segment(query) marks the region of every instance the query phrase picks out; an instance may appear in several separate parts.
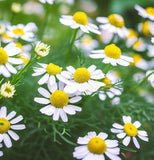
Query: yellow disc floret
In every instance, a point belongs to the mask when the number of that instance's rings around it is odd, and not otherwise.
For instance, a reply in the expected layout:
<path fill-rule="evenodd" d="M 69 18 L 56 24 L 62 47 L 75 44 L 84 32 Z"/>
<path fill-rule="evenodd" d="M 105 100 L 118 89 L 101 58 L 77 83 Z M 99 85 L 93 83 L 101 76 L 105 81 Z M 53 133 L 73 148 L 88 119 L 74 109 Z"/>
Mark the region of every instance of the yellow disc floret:
<path fill-rule="evenodd" d="M 0 118 L 0 134 L 6 133 L 10 128 L 10 123 L 7 119 L 3 118 Z"/>
<path fill-rule="evenodd" d="M 16 47 L 21 48 L 19 49 L 23 50 L 23 47 L 21 43 L 17 42 L 15 43 L 16 45 Z"/>
<path fill-rule="evenodd" d="M 73 16 L 73 20 L 77 23 L 84 25 L 87 25 L 88 21 L 88 17 L 87 17 L 86 13 L 78 11 L 79 12 L 76 12 Z"/>
<path fill-rule="evenodd" d="M 30 61 L 29 60 L 25 55 L 21 54 L 19 54 L 19 58 L 22 59 L 24 64 L 26 64 Z"/>
<path fill-rule="evenodd" d="M 83 83 L 89 81 L 91 76 L 89 71 L 85 68 L 77 68 L 79 69 L 75 69 L 77 70 L 75 71 L 73 76 L 74 80 L 78 83 Z"/>
<path fill-rule="evenodd" d="M 14 39 L 6 34 L 8 33 L 5 33 L 2 35 L 3 39 L 13 40 Z"/>
<path fill-rule="evenodd" d="M 151 35 L 151 32 L 149 28 L 150 24 L 150 22 L 149 21 L 145 21 L 144 23 L 143 21 L 142 28 L 141 30 L 144 35 Z"/>
<path fill-rule="evenodd" d="M 105 88 L 110 88 L 112 86 L 110 81 L 106 76 L 103 80 L 103 82 L 107 85 L 103 86 L 103 88 L 107 89 Z"/>
<path fill-rule="evenodd" d="M 97 154 L 101 154 L 105 153 L 105 152 L 107 148 L 107 147 L 104 140 L 98 137 L 94 137 L 92 138 L 91 138 L 88 144 L 88 150 L 92 153 Z"/>
<path fill-rule="evenodd" d="M 61 69 L 62 70 L 59 66 L 52 63 L 50 63 L 46 68 L 47 73 L 51 75 L 55 75 L 61 73 Z"/>
<path fill-rule="evenodd" d="M 111 45 L 107 45 L 104 50 L 105 55 L 111 58 L 118 59 L 119 59 L 121 55 L 121 51 L 119 47 L 118 47 L 114 44 L 109 44 Z"/>
<path fill-rule="evenodd" d="M 149 15 L 154 16 L 154 7 L 148 7 L 147 6 L 146 11 Z"/>
<path fill-rule="evenodd" d="M 23 36 L 25 34 L 23 30 L 24 29 L 19 28 L 15 28 L 14 30 L 13 28 L 13 32 L 16 36 L 17 35 Z"/>
<path fill-rule="evenodd" d="M 0 47 L 0 65 L 6 64 L 8 61 L 8 56 L 5 50 L 4 49 Z"/>
<path fill-rule="evenodd" d="M 58 108 L 64 108 L 62 107 L 67 106 L 69 99 L 68 95 L 66 94 L 67 93 L 62 90 L 57 90 L 53 92 L 50 97 L 50 101 L 52 105 Z"/>
<path fill-rule="evenodd" d="M 108 20 L 110 24 L 116 26 L 114 27 L 122 28 L 124 25 L 124 20 L 122 16 L 118 14 L 112 14 L 108 16 Z"/>
<path fill-rule="evenodd" d="M 130 123 L 126 123 L 124 126 L 124 131 L 128 134 L 126 135 L 132 136 L 136 136 L 138 134 L 138 130 L 137 129 L 134 125 Z"/>
<path fill-rule="evenodd" d="M 141 60 L 142 58 L 142 56 L 138 54 L 134 54 L 136 55 L 133 55 L 134 64 L 135 64 Z"/>

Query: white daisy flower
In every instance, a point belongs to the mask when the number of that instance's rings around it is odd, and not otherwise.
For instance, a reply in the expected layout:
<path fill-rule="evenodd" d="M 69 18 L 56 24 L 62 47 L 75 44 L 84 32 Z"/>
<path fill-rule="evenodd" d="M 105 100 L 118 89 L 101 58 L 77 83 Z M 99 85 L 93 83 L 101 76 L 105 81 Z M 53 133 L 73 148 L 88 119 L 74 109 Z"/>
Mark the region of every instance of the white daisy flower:
<path fill-rule="evenodd" d="M 143 38 L 139 38 L 133 45 L 132 48 L 137 51 L 141 51 L 141 52 L 146 50 L 146 44 Z"/>
<path fill-rule="evenodd" d="M 42 3 L 46 3 L 53 4 L 54 2 L 54 0 L 38 0 Z"/>
<path fill-rule="evenodd" d="M 110 42 L 112 39 L 114 35 L 115 34 L 111 32 L 106 30 L 101 30 L 101 35 L 98 35 L 98 40 L 106 44 L 110 43 Z"/>
<path fill-rule="evenodd" d="M 147 18 L 151 20 L 154 20 L 154 7 L 148 7 L 145 9 L 138 5 L 135 5 L 135 9 L 139 12 L 137 13 L 144 18 Z"/>
<path fill-rule="evenodd" d="M 42 67 L 34 67 L 34 72 L 36 72 L 31 75 L 34 76 L 43 75 L 42 77 L 38 82 L 39 85 L 45 84 L 46 83 L 52 85 L 55 83 L 56 83 L 56 76 L 61 73 L 62 69 L 62 68 L 57 65 L 56 65 L 52 63 L 47 64 L 39 63 L 38 64 Z"/>
<path fill-rule="evenodd" d="M 22 64 L 23 62 L 23 60 L 19 58 L 15 58 L 11 56 L 14 56 L 20 53 L 22 51 L 18 48 L 17 48 L 15 43 L 9 43 L 9 44 L 4 47 L 5 48 L 0 47 L 0 58 L 1 56 L 0 63 L 0 75 L 3 75 L 5 77 L 10 77 L 12 72 L 12 74 L 15 74 L 17 73 L 17 70 L 10 64 Z"/>
<path fill-rule="evenodd" d="M 127 47 L 131 47 L 137 40 L 138 35 L 136 31 L 132 29 L 128 29 L 129 33 L 125 38 L 126 40 L 126 45 Z"/>
<path fill-rule="evenodd" d="M 143 141 L 147 141 L 148 142 L 147 132 L 142 130 L 138 130 L 138 129 L 141 125 L 142 124 L 138 121 L 135 121 L 133 124 L 131 121 L 131 117 L 129 116 L 123 116 L 123 118 L 124 126 L 120 124 L 116 123 L 115 123 L 111 126 L 115 127 L 111 129 L 111 132 L 116 133 L 117 133 L 117 137 L 120 139 L 123 139 L 122 143 L 126 146 L 128 146 L 132 138 L 133 140 L 133 144 L 134 142 L 135 147 L 139 149 L 140 147 L 139 143 L 138 142 L 136 137 L 137 137 L 143 140 Z"/>
<path fill-rule="evenodd" d="M 0 113 L 0 142 L 2 142 L 2 140 L 7 148 L 8 148 L 12 147 L 12 143 L 10 137 L 16 141 L 19 140 L 19 136 L 13 131 L 11 130 L 21 130 L 25 129 L 25 125 L 23 124 L 16 124 L 19 122 L 24 119 L 22 115 L 17 116 L 16 118 L 12 119 L 16 114 L 16 112 L 14 111 L 10 112 L 7 116 L 7 109 L 4 105 L 2 108 L 1 106 Z"/>
<path fill-rule="evenodd" d="M 105 85 L 103 84 L 105 83 L 96 81 L 96 80 L 104 78 L 104 74 L 100 69 L 96 69 L 96 66 L 94 65 L 92 65 L 87 68 L 79 68 L 75 69 L 74 67 L 70 66 L 66 68 L 68 70 L 66 71 L 62 71 L 61 74 L 58 74 L 57 77 L 59 80 L 66 84 L 67 84 L 64 90 L 69 93 L 81 92 L 81 93 L 86 91 L 87 90 L 91 91 L 89 92 L 94 92 L 102 86 Z"/>
<path fill-rule="evenodd" d="M 2 42 L 5 43 L 9 43 L 14 41 L 14 38 L 11 37 L 7 35 L 6 31 L 2 36 Z"/>
<path fill-rule="evenodd" d="M 102 62 L 107 64 L 109 63 L 114 66 L 116 66 L 118 64 L 124 66 L 128 66 L 130 62 L 133 62 L 133 58 L 131 57 L 126 56 L 122 55 L 121 54 L 121 49 L 114 44 L 109 44 L 111 45 L 107 45 L 104 50 L 93 50 L 91 55 L 90 53 L 90 57 L 94 59 L 103 59 Z"/>
<path fill-rule="evenodd" d="M 149 21 L 145 21 L 143 22 L 138 24 L 138 30 L 144 34 L 144 35 L 149 36 L 154 35 L 154 22 Z"/>
<path fill-rule="evenodd" d="M 146 72 L 146 76 L 149 76 L 147 75 L 151 74 L 148 78 L 148 80 L 151 84 L 153 88 L 154 86 L 154 73 L 152 75 L 152 71 L 153 73 L 154 71 L 152 70 L 150 70 Z"/>
<path fill-rule="evenodd" d="M 118 142 L 117 140 L 113 140 L 107 139 L 108 135 L 107 133 L 101 132 L 97 135 L 96 136 L 96 132 L 88 132 L 88 134 L 87 135 L 83 137 L 79 137 L 77 141 L 78 144 L 82 146 L 75 147 L 73 154 L 73 157 L 77 159 L 88 160 L 105 160 L 105 156 L 112 160 L 120 160 L 122 159 L 118 156 L 120 153 L 120 149 L 118 146 Z"/>
<path fill-rule="evenodd" d="M 15 91 L 15 86 L 10 84 L 10 81 L 6 82 L 5 83 L 1 85 L 0 92 L 1 96 L 7 98 L 12 98 L 16 90 Z"/>
<path fill-rule="evenodd" d="M 28 24 L 24 26 L 23 24 L 13 25 L 15 26 L 9 26 L 7 27 L 8 31 L 6 32 L 9 37 L 12 37 L 18 39 L 16 38 L 20 38 L 26 41 L 33 41 L 35 40 L 35 36 L 33 32 L 34 31 L 38 30 L 37 29 L 36 25 L 33 23 L 28 23 Z"/>
<path fill-rule="evenodd" d="M 89 33 L 89 31 L 94 32 L 92 33 L 100 34 L 100 31 L 99 31 L 97 26 L 88 22 L 88 18 L 86 14 L 86 13 L 78 11 L 79 12 L 76 12 L 73 16 L 69 15 L 62 15 L 61 19 L 60 17 L 60 22 L 65 25 L 69 26 L 73 29 L 75 29 L 79 28 L 84 32 Z"/>
<path fill-rule="evenodd" d="M 112 14 L 107 17 L 97 17 L 96 20 L 100 23 L 102 23 L 102 25 L 100 25 L 100 27 L 102 30 L 106 30 L 115 34 L 118 34 L 121 38 L 125 38 L 128 34 L 128 29 L 124 26 L 125 24 L 124 20 L 122 16 L 118 14 Z"/>
<path fill-rule="evenodd" d="M 0 153 L 0 157 L 3 156 L 3 152 L 1 150 Z M 4 147 L 3 146 L 0 142 L 0 148 Z"/>
<path fill-rule="evenodd" d="M 69 94 L 64 91 L 64 88 L 65 84 L 61 82 L 57 83 L 56 83 L 51 86 L 52 85 L 48 85 L 48 87 L 49 91 L 43 88 L 42 87 L 38 88 L 38 92 L 45 98 L 37 97 L 36 98 L 35 96 L 34 101 L 41 104 L 45 104 L 46 106 L 40 109 L 40 111 L 41 113 L 46 115 L 51 116 L 53 115 L 53 120 L 57 121 L 61 116 L 62 121 L 67 122 L 68 120 L 67 114 L 71 115 L 75 115 L 76 113 L 76 111 L 80 111 L 83 109 L 73 104 L 77 102 L 78 102 L 83 98 L 80 96 L 78 96 L 74 94 Z"/>

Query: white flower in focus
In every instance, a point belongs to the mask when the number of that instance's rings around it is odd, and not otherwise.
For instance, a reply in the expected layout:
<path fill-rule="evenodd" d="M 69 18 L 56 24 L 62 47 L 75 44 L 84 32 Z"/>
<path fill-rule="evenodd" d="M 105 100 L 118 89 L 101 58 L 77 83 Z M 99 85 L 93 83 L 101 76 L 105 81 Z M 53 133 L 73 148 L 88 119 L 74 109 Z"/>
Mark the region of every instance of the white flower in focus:
<path fill-rule="evenodd" d="M 3 156 L 3 152 L 1 150 L 0 153 L 0 157 Z M 3 146 L 0 142 L 0 148 L 4 147 Z"/>
<path fill-rule="evenodd" d="M 148 78 L 148 80 L 151 84 L 153 88 L 154 86 L 154 73 L 151 72 L 154 72 L 153 70 L 150 70 L 146 72 L 146 76 L 149 76 L 147 75 L 151 74 Z"/>
<path fill-rule="evenodd" d="M 40 57 L 44 57 L 48 55 L 50 50 L 50 46 L 48 46 L 48 45 L 41 42 L 38 42 L 35 48 L 35 50 L 36 54 Z"/>
<path fill-rule="evenodd" d="M 24 26 L 23 24 L 13 25 L 15 26 L 9 26 L 7 27 L 8 31 L 6 32 L 9 37 L 11 37 L 16 38 L 14 39 L 20 38 L 26 41 L 33 41 L 35 40 L 35 36 L 33 32 L 38 30 L 37 29 L 37 28 L 35 24 L 33 23 L 28 23 L 28 24 Z"/>
<path fill-rule="evenodd" d="M 109 44 L 111 45 L 107 45 L 104 49 L 105 50 L 94 50 L 90 53 L 93 53 L 89 55 L 91 57 L 89 58 L 98 59 L 103 59 L 102 62 L 106 64 L 110 63 L 111 65 L 116 66 L 118 64 L 123 66 L 127 66 L 131 63 L 129 62 L 133 62 L 133 58 L 131 57 L 126 56 L 122 55 L 121 54 L 121 49 L 114 44 Z"/>
<path fill-rule="evenodd" d="M 38 0 L 42 3 L 46 3 L 53 4 L 54 2 L 54 0 Z"/>
<path fill-rule="evenodd" d="M 99 23 L 103 23 L 100 26 L 101 29 L 106 31 L 106 30 L 115 34 L 117 34 L 120 36 L 118 37 L 125 38 L 128 34 L 128 29 L 124 26 L 125 24 L 124 20 L 122 16 L 118 14 L 112 14 L 107 17 L 97 17 L 96 19 Z"/>
<path fill-rule="evenodd" d="M 69 93 L 82 92 L 80 93 L 87 91 L 94 92 L 102 86 L 105 84 L 102 82 L 96 81 L 103 78 L 104 78 L 104 74 L 100 69 L 96 69 L 96 66 L 94 65 L 92 65 L 87 68 L 79 68 L 75 69 L 74 67 L 70 66 L 66 68 L 67 70 L 68 71 L 63 71 L 59 74 L 57 76 L 58 79 L 64 83 L 67 84 L 64 90 Z"/>
<path fill-rule="evenodd" d="M 79 137 L 77 141 L 77 143 L 81 146 L 75 147 L 73 154 L 73 157 L 77 159 L 88 160 L 105 160 L 105 156 L 112 160 L 120 160 L 122 159 L 118 156 L 120 153 L 120 149 L 118 146 L 118 142 L 117 140 L 113 140 L 107 139 L 108 135 L 107 133 L 101 132 L 97 135 L 96 136 L 96 132 L 88 132 L 88 134 L 87 135 L 83 137 Z"/>
<path fill-rule="evenodd" d="M 89 31 L 97 34 L 100 34 L 100 31 L 99 31 L 97 26 L 88 22 L 88 18 L 86 14 L 86 13 L 78 11 L 79 12 L 76 12 L 73 16 L 69 15 L 62 15 L 60 19 L 60 22 L 65 25 L 69 26 L 73 29 L 75 29 L 79 28 L 84 32 L 89 33 Z"/>
<path fill-rule="evenodd" d="M 12 143 L 10 137 L 16 141 L 19 140 L 19 136 L 12 130 L 21 130 L 25 129 L 25 125 L 23 124 L 16 124 L 19 122 L 24 119 L 22 115 L 17 116 L 16 118 L 12 119 L 16 114 L 16 112 L 14 111 L 10 112 L 7 116 L 7 109 L 4 105 L 2 108 L 1 106 L 0 113 L 0 142 L 2 142 L 2 140 L 7 148 L 8 148 L 12 147 Z"/>
<path fill-rule="evenodd" d="M 0 47 L 0 58 L 1 56 L 0 61 L 0 75 L 3 75 L 5 77 L 10 77 L 12 72 L 12 74 L 15 74 L 17 73 L 17 70 L 10 64 L 15 64 L 15 65 L 24 63 L 23 62 L 23 60 L 19 58 L 15 58 L 11 56 L 14 56 L 20 53 L 21 51 L 21 49 L 17 48 L 15 43 L 9 43 L 9 44 L 4 47 L 5 48 Z"/>
<path fill-rule="evenodd" d="M 154 19 L 154 7 L 148 7 L 145 9 L 138 5 L 135 5 L 135 9 L 139 12 L 137 13 L 144 18 L 147 18 L 153 21 Z"/>
<path fill-rule="evenodd" d="M 115 127 L 111 129 L 111 132 L 116 133 L 117 133 L 117 137 L 120 139 L 123 139 L 122 143 L 124 144 L 122 145 L 128 146 L 131 140 L 132 139 L 135 146 L 135 147 L 139 149 L 140 147 L 139 143 L 138 142 L 136 137 L 137 137 L 143 140 L 143 141 L 147 141 L 148 142 L 147 132 L 142 130 L 138 130 L 138 129 L 141 125 L 142 124 L 138 121 L 135 121 L 133 124 L 131 121 L 131 117 L 129 116 L 124 116 L 122 117 L 123 119 L 124 125 L 123 125 L 116 123 L 115 123 L 111 126 Z"/>
<path fill-rule="evenodd" d="M 0 93 L 2 96 L 3 97 L 8 98 L 12 98 L 16 90 L 15 91 L 15 86 L 10 84 L 10 81 L 6 82 L 5 83 L 1 85 L 0 92 Z"/>
<path fill-rule="evenodd" d="M 80 111 L 83 109 L 73 104 L 77 102 L 78 102 L 83 98 L 80 96 L 78 96 L 74 94 L 69 94 L 64 91 L 64 88 L 65 84 L 61 82 L 57 83 L 59 84 L 56 83 L 51 86 L 52 85 L 48 85 L 48 87 L 49 91 L 43 88 L 42 87 L 38 88 L 38 92 L 45 98 L 37 97 L 36 98 L 35 96 L 34 101 L 41 104 L 45 104 L 46 106 L 40 109 L 40 111 L 41 113 L 46 115 L 51 116 L 53 115 L 53 120 L 57 121 L 61 116 L 62 121 L 67 122 L 68 120 L 67 114 L 71 115 L 75 115 L 76 113 L 76 111 Z"/>
<path fill-rule="evenodd" d="M 39 63 L 38 64 L 42 67 L 34 67 L 34 72 L 36 72 L 31 75 L 34 76 L 43 75 L 42 77 L 38 82 L 39 85 L 41 85 L 45 83 L 52 85 L 55 83 L 56 83 L 56 76 L 61 73 L 62 69 L 62 68 L 57 65 L 56 65 L 52 63 L 47 64 Z"/>

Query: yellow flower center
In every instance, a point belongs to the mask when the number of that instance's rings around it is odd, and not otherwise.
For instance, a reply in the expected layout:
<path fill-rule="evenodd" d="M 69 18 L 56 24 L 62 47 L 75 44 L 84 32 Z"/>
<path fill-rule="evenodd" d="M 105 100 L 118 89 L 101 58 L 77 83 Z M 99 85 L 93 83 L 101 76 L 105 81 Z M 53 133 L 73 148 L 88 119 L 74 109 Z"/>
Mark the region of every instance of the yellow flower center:
<path fill-rule="evenodd" d="M 146 10 L 146 12 L 150 15 L 154 16 L 154 7 L 147 7 Z"/>
<path fill-rule="evenodd" d="M 130 123 L 126 123 L 124 126 L 124 131 L 128 134 L 126 135 L 132 136 L 136 136 L 138 134 L 138 130 L 137 129 L 134 125 Z"/>
<path fill-rule="evenodd" d="M 6 64 L 8 61 L 8 56 L 4 49 L 0 47 L 0 65 Z"/>
<path fill-rule="evenodd" d="M 4 33 L 3 36 L 4 39 L 8 39 L 12 40 L 13 38 L 8 36 L 7 33 Z"/>
<path fill-rule="evenodd" d="M 21 58 L 22 59 L 24 64 L 27 64 L 29 61 L 29 59 L 25 56 L 21 54 L 20 53 L 19 58 Z"/>
<path fill-rule="evenodd" d="M 84 44 L 90 44 L 92 42 L 92 38 L 89 36 L 85 36 L 84 38 L 83 36 L 81 43 Z"/>
<path fill-rule="evenodd" d="M 88 17 L 87 17 L 86 13 L 78 11 L 79 12 L 76 12 L 73 16 L 73 20 L 77 23 L 84 25 L 87 25 L 88 21 Z"/>
<path fill-rule="evenodd" d="M 23 47 L 21 43 L 17 42 L 15 43 L 16 45 L 16 47 L 21 48 L 19 49 L 23 50 Z"/>
<path fill-rule="evenodd" d="M 0 118 L 0 134 L 6 133 L 10 128 L 10 123 L 7 119 L 3 118 Z"/>
<path fill-rule="evenodd" d="M 68 104 L 69 98 L 67 94 L 62 90 L 57 90 L 53 92 L 50 97 L 50 101 L 52 105 L 58 108 L 62 108 Z"/>
<path fill-rule="evenodd" d="M 121 55 L 121 51 L 119 47 L 118 47 L 114 44 L 109 44 L 111 45 L 107 45 L 104 50 L 105 55 L 111 58 L 118 59 L 119 59 Z"/>
<path fill-rule="evenodd" d="M 19 28 L 15 28 L 14 30 L 13 28 L 13 33 L 17 35 L 23 36 L 25 34 L 23 30 L 24 29 Z"/>
<path fill-rule="evenodd" d="M 102 87 L 106 89 L 111 87 L 112 86 L 110 81 L 106 76 L 103 80 L 103 82 L 107 85 Z"/>
<path fill-rule="evenodd" d="M 136 54 L 133 56 L 134 64 L 135 64 L 141 60 L 142 58 L 142 56 L 138 54 Z"/>
<path fill-rule="evenodd" d="M 110 24 L 116 26 L 114 27 L 122 28 L 124 25 L 124 20 L 122 16 L 118 14 L 112 14 L 108 16 L 108 20 Z"/>
<path fill-rule="evenodd" d="M 107 148 L 107 147 L 104 140 L 98 137 L 94 137 L 92 138 L 91 138 L 88 144 L 88 150 L 92 153 L 97 154 L 101 154 L 105 153 L 105 152 Z"/>
<path fill-rule="evenodd" d="M 5 91 L 8 95 L 9 94 L 13 92 L 13 89 L 11 87 L 7 86 L 6 85 Z"/>
<path fill-rule="evenodd" d="M 149 29 L 149 25 L 150 25 L 148 21 L 145 21 L 144 23 L 143 21 L 142 28 L 141 30 L 144 35 L 151 35 L 151 33 Z"/>
<path fill-rule="evenodd" d="M 47 73 L 51 75 L 55 75 L 61 73 L 61 69 L 62 70 L 59 66 L 52 63 L 50 63 L 46 68 Z"/>
<path fill-rule="evenodd" d="M 136 37 L 138 36 L 136 31 L 132 30 L 134 29 L 129 29 L 129 33 L 127 37 L 126 36 L 127 41 L 129 38 Z"/>
<path fill-rule="evenodd" d="M 79 83 L 83 83 L 89 81 L 91 76 L 89 71 L 85 68 L 80 68 L 76 69 L 76 71 L 74 73 L 73 77 L 75 81 Z"/>

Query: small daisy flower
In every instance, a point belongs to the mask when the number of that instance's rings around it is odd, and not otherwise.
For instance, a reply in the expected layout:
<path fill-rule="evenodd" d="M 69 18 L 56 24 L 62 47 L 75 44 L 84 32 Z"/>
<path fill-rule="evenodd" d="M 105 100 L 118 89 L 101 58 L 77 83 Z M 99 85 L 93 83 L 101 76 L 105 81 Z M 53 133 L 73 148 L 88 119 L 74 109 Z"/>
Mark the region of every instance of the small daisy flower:
<path fill-rule="evenodd" d="M 100 69 L 96 69 L 96 66 L 94 65 L 92 65 L 87 68 L 79 68 L 75 69 L 74 67 L 70 66 L 66 68 L 68 70 L 66 71 L 62 71 L 61 74 L 58 74 L 57 77 L 59 80 L 66 84 L 67 84 L 64 90 L 68 92 L 69 93 L 81 92 L 85 92 L 87 90 L 94 92 L 102 86 L 104 85 L 104 83 L 96 81 L 96 80 L 104 78 L 104 74 Z"/>
<path fill-rule="evenodd" d="M 48 46 L 48 45 L 41 42 L 38 42 L 35 48 L 35 50 L 36 54 L 40 57 L 44 57 L 48 55 L 50 50 L 50 46 Z"/>
<path fill-rule="evenodd" d="M 3 152 L 1 150 L 0 153 L 0 157 L 3 156 Z M 0 142 L 0 148 L 4 147 L 3 146 Z"/>
<path fill-rule="evenodd" d="M 61 118 L 63 122 L 67 122 L 68 120 L 67 114 L 71 115 L 75 115 L 76 113 L 76 111 L 80 111 L 83 109 L 73 104 L 77 102 L 78 102 L 83 98 L 80 96 L 78 96 L 74 94 L 69 94 L 64 91 L 64 88 L 65 84 L 61 82 L 57 83 L 56 83 L 51 86 L 52 85 L 48 85 L 48 87 L 49 91 L 43 88 L 42 87 L 38 88 L 38 92 L 45 98 L 37 97 L 36 98 L 35 96 L 34 101 L 38 103 L 48 105 L 40 109 L 40 111 L 41 113 L 46 115 L 51 116 L 53 115 L 53 120 L 57 121 L 61 116 Z"/>
<path fill-rule="evenodd" d="M 11 37 L 7 35 L 6 31 L 2 36 L 2 42 L 5 43 L 9 43 L 14 41 L 14 38 Z"/>
<path fill-rule="evenodd" d="M 124 126 L 120 124 L 116 123 L 115 123 L 111 126 L 115 127 L 111 129 L 111 132 L 116 133 L 117 133 L 117 137 L 120 139 L 123 139 L 122 143 L 126 146 L 128 146 L 131 140 L 132 139 L 135 146 L 135 147 L 139 149 L 140 147 L 139 143 L 138 142 L 136 137 L 137 137 L 143 140 L 143 141 L 147 141 L 148 142 L 147 132 L 142 130 L 138 130 L 138 129 L 141 125 L 142 124 L 138 121 L 135 121 L 133 124 L 131 121 L 131 117 L 129 116 L 123 116 L 122 119 L 123 117 Z"/>
<path fill-rule="evenodd" d="M 143 38 L 139 38 L 133 45 L 132 48 L 137 51 L 141 51 L 141 52 L 146 50 L 146 46 L 145 42 Z"/>
<path fill-rule="evenodd" d="M 42 3 L 46 3 L 53 4 L 54 2 L 54 0 L 38 0 Z"/>
<path fill-rule="evenodd" d="M 148 7 L 145 9 L 138 5 L 135 5 L 135 9 L 139 12 L 137 13 L 144 18 L 147 18 L 153 21 L 154 19 L 154 7 Z"/>
<path fill-rule="evenodd" d="M 138 35 L 136 31 L 132 29 L 128 29 L 129 33 L 126 37 L 125 40 L 126 38 L 126 45 L 127 47 L 131 47 L 137 40 Z"/>
<path fill-rule="evenodd" d="M 153 88 L 154 86 L 154 73 L 152 74 L 150 73 L 154 72 L 153 70 L 150 70 L 146 72 L 146 76 L 149 76 L 147 75 L 151 74 L 148 78 L 148 80 L 151 84 Z"/>
<path fill-rule="evenodd" d="M 133 58 L 127 56 L 121 55 L 121 49 L 114 44 L 109 44 L 111 45 L 107 45 L 104 49 L 105 50 L 93 50 L 91 55 L 90 53 L 90 57 L 94 59 L 103 59 L 102 62 L 107 64 L 109 63 L 114 66 L 116 66 L 118 64 L 124 66 L 128 66 L 130 62 L 133 62 Z"/>
<path fill-rule="evenodd" d="M 26 41 L 34 41 L 35 39 L 33 31 L 36 31 L 37 29 L 36 25 L 33 23 L 28 23 L 28 24 L 24 26 L 23 24 L 19 24 L 15 26 L 16 25 L 12 26 L 9 26 L 7 27 L 8 31 L 6 32 L 9 37 L 11 37 L 16 38 L 14 39 L 20 38 Z"/>
<path fill-rule="evenodd" d="M 102 23 L 102 25 L 100 25 L 100 27 L 102 30 L 106 30 L 115 34 L 118 34 L 121 38 L 125 38 L 128 34 L 128 29 L 124 26 L 125 24 L 124 20 L 122 16 L 118 14 L 112 14 L 107 17 L 97 17 L 96 20 L 100 23 Z"/>
<path fill-rule="evenodd" d="M 16 141 L 19 140 L 19 136 L 13 131 L 11 130 L 21 130 L 25 129 L 25 125 L 23 124 L 16 124 L 19 122 L 24 119 L 22 115 L 17 116 L 16 118 L 12 119 L 16 114 L 16 112 L 14 111 L 10 112 L 7 116 L 7 109 L 4 105 L 2 108 L 1 106 L 0 113 L 0 142 L 2 142 L 2 140 L 7 148 L 8 148 L 12 147 L 12 143 L 10 137 Z"/>
<path fill-rule="evenodd" d="M 8 45 L 4 47 L 5 48 L 0 47 L 0 58 L 1 56 L 0 63 L 0 75 L 3 75 L 5 77 L 10 77 L 12 72 L 12 74 L 15 74 L 17 73 L 17 70 L 10 64 L 22 64 L 23 62 L 23 60 L 19 58 L 15 58 L 11 56 L 14 56 L 20 53 L 22 51 L 18 48 L 17 48 L 15 43 L 9 43 Z"/>
<path fill-rule="evenodd" d="M 76 12 L 73 16 L 69 15 L 62 15 L 61 19 L 60 17 L 60 22 L 65 25 L 69 26 L 73 29 L 75 29 L 79 28 L 84 32 L 89 33 L 89 31 L 94 32 L 92 33 L 100 34 L 100 31 L 99 31 L 97 26 L 88 22 L 88 15 L 87 17 L 86 13 L 78 11 L 79 12 Z"/>
<path fill-rule="evenodd" d="M 101 132 L 97 135 L 96 136 L 96 132 L 88 132 L 88 134 L 87 135 L 83 137 L 79 137 L 77 141 L 78 144 L 82 146 L 75 147 L 73 154 L 73 157 L 77 159 L 88 160 L 105 160 L 105 156 L 112 160 L 120 160 L 122 159 L 118 156 L 120 152 L 120 148 L 118 146 L 118 142 L 117 140 L 113 140 L 107 139 L 108 135 L 107 133 Z"/>
<path fill-rule="evenodd" d="M 16 90 L 15 91 L 15 86 L 10 84 L 10 81 L 7 81 L 9 82 L 5 82 L 4 85 L 3 83 L 0 89 L 0 94 L 3 96 L 1 97 L 8 98 L 12 98 Z"/>
<path fill-rule="evenodd" d="M 149 21 L 145 21 L 143 22 L 138 24 L 138 30 L 144 34 L 144 35 L 149 36 L 154 35 L 154 22 Z"/>
<path fill-rule="evenodd" d="M 62 69 L 62 68 L 57 65 L 56 65 L 52 63 L 47 64 L 39 63 L 38 64 L 42 67 L 34 67 L 34 72 L 36 72 L 31 75 L 34 76 L 43 75 L 42 77 L 38 82 L 39 85 L 41 85 L 45 83 L 52 85 L 55 83 L 56 83 L 56 76 L 61 73 Z"/>

